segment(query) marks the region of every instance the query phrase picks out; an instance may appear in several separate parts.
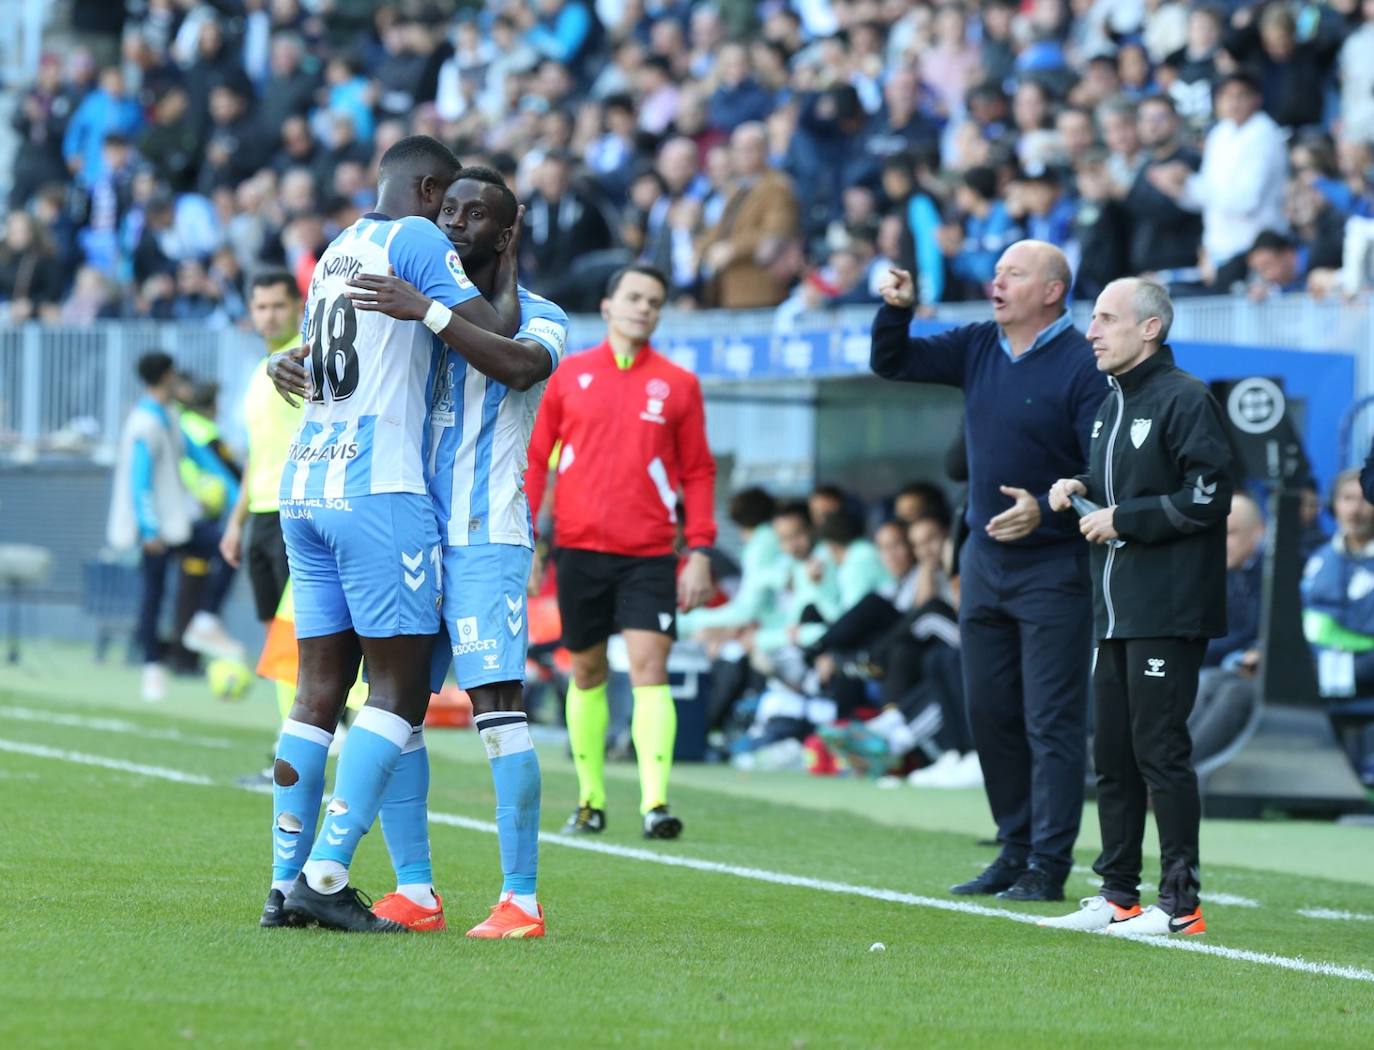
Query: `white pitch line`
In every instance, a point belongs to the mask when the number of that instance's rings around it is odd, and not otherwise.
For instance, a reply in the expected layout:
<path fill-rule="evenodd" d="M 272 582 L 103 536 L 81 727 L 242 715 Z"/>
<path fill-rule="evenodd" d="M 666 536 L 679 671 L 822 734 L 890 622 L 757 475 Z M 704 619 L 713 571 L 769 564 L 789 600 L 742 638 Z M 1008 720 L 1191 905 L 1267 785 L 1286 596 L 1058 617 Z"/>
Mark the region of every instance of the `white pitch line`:
<path fill-rule="evenodd" d="M 1374 915 L 1322 908 L 1311 908 L 1309 909 L 1299 909 L 1298 914 L 1304 917 L 1316 919 L 1342 921 L 1374 922 Z"/>
<path fill-rule="evenodd" d="M 597 842 L 541 832 L 541 844 L 562 846 L 605 855 L 683 868 L 708 873 L 729 875 L 761 882 L 896 903 L 948 912 L 982 916 L 1033 925 L 1041 917 L 1014 911 L 879 888 L 800 876 Z M 1162 938 L 1129 938 L 1133 942 L 1151 947 L 1168 948 L 1308 973 L 1374 983 L 1374 971 L 1334 964 L 1309 962 L 1303 959 L 1200 943 L 1194 940 L 1173 940 Z M 430 812 L 431 822 L 487 833 L 496 833 L 495 824 L 453 814 Z"/>
<path fill-rule="evenodd" d="M 219 749 L 227 749 L 235 746 L 232 741 L 222 738 L 185 734 L 175 729 L 146 727 L 126 720 L 100 717 L 90 717 L 17 706 L 0 706 L 0 716 L 14 720 L 142 736 L 149 739 L 160 739 Z"/>
<path fill-rule="evenodd" d="M 215 782 L 206 776 L 169 768 L 142 764 L 96 755 L 19 742 L 0 738 L 0 751 L 5 751 L 93 766 L 179 783 L 203 786 L 214 786 Z"/>
<path fill-rule="evenodd" d="M 556 833 L 540 832 L 541 845 L 555 845 L 624 859 L 635 860 L 714 874 L 724 874 L 772 884 L 802 888 L 961 913 L 995 917 L 1034 925 L 1039 917 L 980 905 L 928 897 L 892 890 L 818 879 L 670 854 L 573 838 Z M 431 822 L 492 834 L 498 831 L 495 824 L 454 814 L 430 811 Z"/>
<path fill-rule="evenodd" d="M 626 859 L 688 869 L 704 873 L 728 875 L 754 881 L 963 914 L 994 918 L 1025 924 L 1035 924 L 1038 916 L 963 902 L 933 898 L 903 892 L 796 875 L 572 838 L 550 833 L 540 833 L 541 843 Z M 1308 974 L 1374 983 L 1374 971 L 1353 967 L 1182 940 L 1159 938 L 1129 938 L 1133 943 L 1258 964 Z M 208 778 L 175 770 L 0 739 L 0 749 L 36 756 L 108 768 L 182 783 L 212 785 Z M 489 834 L 497 832 L 495 824 L 454 814 L 430 812 L 431 822 Z"/>
<path fill-rule="evenodd" d="M 1206 891 L 1201 894 L 1201 900 L 1206 903 L 1255 909 L 1261 907 L 1260 902 L 1248 897 L 1222 892 Z"/>

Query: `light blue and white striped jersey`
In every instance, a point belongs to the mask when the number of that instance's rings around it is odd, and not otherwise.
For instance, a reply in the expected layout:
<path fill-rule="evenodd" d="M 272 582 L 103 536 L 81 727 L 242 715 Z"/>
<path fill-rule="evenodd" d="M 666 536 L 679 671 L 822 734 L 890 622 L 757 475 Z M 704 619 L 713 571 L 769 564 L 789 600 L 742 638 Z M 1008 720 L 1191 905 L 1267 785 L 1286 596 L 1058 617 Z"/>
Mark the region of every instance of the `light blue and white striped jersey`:
<path fill-rule="evenodd" d="M 433 498 L 445 543 L 453 547 L 494 543 L 533 547 L 533 533 L 524 488 L 528 446 L 545 381 L 524 392 L 513 390 L 479 372 L 451 350 L 440 361 L 435 379 L 426 458 Z M 563 353 L 569 326 L 567 315 L 555 303 L 519 287 L 521 326 L 514 339 L 535 341 L 549 350 L 555 370 Z"/>
<path fill-rule="evenodd" d="M 452 308 L 479 295 L 467 277 L 458 256 L 436 224 L 416 215 L 395 220 L 368 214 L 335 238 L 319 259 L 312 276 L 303 326 L 303 341 L 310 351 L 306 364 L 312 387 L 297 437 L 290 448 L 280 487 L 282 500 L 355 497 L 378 493 L 427 492 L 423 447 L 430 399 L 428 383 L 441 343 L 418 321 L 397 321 L 379 312 L 356 310 L 347 293 L 347 280 L 359 274 L 386 275 L 389 269 L 430 297 Z"/>

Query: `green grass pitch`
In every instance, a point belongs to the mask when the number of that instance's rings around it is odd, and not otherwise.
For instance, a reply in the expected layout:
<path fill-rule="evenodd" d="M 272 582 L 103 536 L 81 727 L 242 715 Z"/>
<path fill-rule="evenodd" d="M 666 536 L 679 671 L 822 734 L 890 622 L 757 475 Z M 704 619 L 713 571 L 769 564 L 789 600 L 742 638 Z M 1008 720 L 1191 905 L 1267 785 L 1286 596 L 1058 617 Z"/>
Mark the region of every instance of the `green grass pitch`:
<path fill-rule="evenodd" d="M 1203 836 L 1207 954 L 1037 929 L 1000 913 L 1055 914 L 1074 904 L 1013 907 L 989 900 L 993 915 L 940 910 L 947 888 L 989 861 L 991 824 L 979 792 L 881 791 L 870 784 L 692 766 L 676 770 L 673 802 L 687 829 L 677 843 L 646 843 L 639 837 L 633 768 L 612 767 L 606 851 L 547 844 L 541 855 L 540 895 L 550 922 L 544 942 L 473 942 L 461 935 L 493 904 L 500 877 L 494 836 L 471 823 L 491 821 L 493 798 L 486 762 L 472 733 L 432 732 L 433 776 L 433 858 L 451 929 L 445 934 L 377 938 L 256 927 L 270 855 L 268 798 L 234 787 L 235 777 L 263 766 L 274 736 L 274 708 L 264 687 L 236 706 L 214 702 L 194 683 L 178 684 L 165 704 L 140 704 L 133 671 L 94 664 L 76 648 L 30 647 L 21 668 L 0 668 L 0 1047 L 549 1047 L 1094 1047 L 1374 1047 L 1374 829 L 1297 822 L 1205 823 Z M 544 744 L 544 829 L 554 832 L 576 801 L 570 763 Z M 383 842 L 378 832 L 364 840 L 355 881 L 377 897 L 392 887 Z M 1097 814 L 1088 807 L 1070 897 L 1091 894 Z M 656 857 L 688 859 L 695 867 L 657 863 Z"/>

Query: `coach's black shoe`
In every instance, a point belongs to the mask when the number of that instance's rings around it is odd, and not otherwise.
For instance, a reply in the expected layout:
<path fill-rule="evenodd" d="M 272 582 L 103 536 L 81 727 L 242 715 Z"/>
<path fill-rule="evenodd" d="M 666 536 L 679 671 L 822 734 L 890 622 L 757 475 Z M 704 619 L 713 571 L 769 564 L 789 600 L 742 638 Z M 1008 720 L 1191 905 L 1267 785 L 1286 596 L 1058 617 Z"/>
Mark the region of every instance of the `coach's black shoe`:
<path fill-rule="evenodd" d="M 287 912 L 284 908 L 284 894 L 276 889 L 271 889 L 264 905 L 259 925 L 264 928 L 299 927 L 307 925 L 306 921 L 294 913 Z"/>
<path fill-rule="evenodd" d="M 573 835 L 588 834 L 598 834 L 604 831 L 606 827 L 606 821 L 605 810 L 580 805 L 561 830 L 563 834 Z"/>
<path fill-rule="evenodd" d="M 312 921 L 325 928 L 349 932 L 388 933 L 408 933 L 407 927 L 391 920 L 377 917 L 370 909 L 371 901 L 360 891 L 350 885 L 335 893 L 325 894 L 313 890 L 301 875 L 282 904 L 285 914 L 305 922 Z"/>
<path fill-rule="evenodd" d="M 1028 869 L 1024 865 L 1012 863 L 998 858 L 973 879 L 950 887 L 949 893 L 960 895 L 990 895 L 997 894 L 1012 887 Z"/>
<path fill-rule="evenodd" d="M 665 805 L 661 805 L 652 809 L 644 815 L 643 826 L 643 834 L 645 838 L 654 839 L 676 839 L 682 834 L 683 824 L 681 820 L 671 815 Z"/>
<path fill-rule="evenodd" d="M 1013 885 L 996 895 L 1000 899 L 1025 902 L 1030 901 L 1060 901 L 1064 899 L 1063 880 L 1038 867 L 1030 866 L 1020 876 Z"/>

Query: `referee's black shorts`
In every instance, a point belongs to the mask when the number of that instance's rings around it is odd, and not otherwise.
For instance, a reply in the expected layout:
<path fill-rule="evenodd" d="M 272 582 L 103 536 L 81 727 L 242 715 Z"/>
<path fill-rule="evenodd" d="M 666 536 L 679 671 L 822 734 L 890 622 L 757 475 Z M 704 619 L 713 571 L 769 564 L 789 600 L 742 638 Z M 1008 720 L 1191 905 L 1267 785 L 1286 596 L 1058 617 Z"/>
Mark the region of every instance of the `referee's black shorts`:
<path fill-rule="evenodd" d="M 562 626 L 562 644 L 574 653 L 598 645 L 620 630 L 633 629 L 657 632 L 675 639 L 677 595 L 676 578 L 677 559 L 674 555 L 638 557 L 575 549 L 559 549 L 555 555 L 558 602 Z"/>
<path fill-rule="evenodd" d="M 258 620 L 264 622 L 274 618 L 289 577 L 288 562 L 278 512 L 251 513 L 247 524 L 248 536 L 245 559 Z"/>

